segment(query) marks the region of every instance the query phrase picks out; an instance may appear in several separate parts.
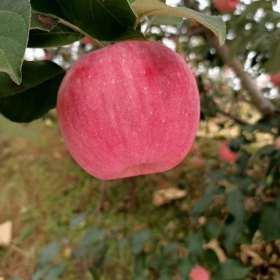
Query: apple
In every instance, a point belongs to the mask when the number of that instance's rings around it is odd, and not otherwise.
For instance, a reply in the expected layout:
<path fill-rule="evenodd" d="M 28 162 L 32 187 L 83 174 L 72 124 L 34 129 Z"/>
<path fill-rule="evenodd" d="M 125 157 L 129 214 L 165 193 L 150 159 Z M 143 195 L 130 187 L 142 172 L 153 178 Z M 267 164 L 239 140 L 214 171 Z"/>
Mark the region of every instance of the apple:
<path fill-rule="evenodd" d="M 279 151 L 280 149 L 280 137 L 277 137 L 276 141 L 275 142 L 275 146 Z"/>
<path fill-rule="evenodd" d="M 233 12 L 235 10 L 237 6 L 240 2 L 240 0 L 214 0 L 213 2 L 214 6 L 219 12 L 224 13 Z"/>
<path fill-rule="evenodd" d="M 203 267 L 199 265 L 195 265 L 197 266 L 193 267 L 189 275 L 191 280 L 210 280 L 211 278 L 210 273 Z"/>
<path fill-rule="evenodd" d="M 158 42 L 128 40 L 98 50 L 85 55 L 73 65 L 66 75 L 59 89 L 57 105 L 59 124 L 66 146 L 77 163 L 90 174 L 100 179 L 109 180 L 153 173 L 163 172 L 175 167 L 184 159 L 192 147 L 199 124 L 200 111 L 199 94 L 196 82 L 193 74 L 183 58 Z"/>
<path fill-rule="evenodd" d="M 280 72 L 277 73 L 273 74 L 270 76 L 270 78 L 271 82 L 276 86 L 280 87 Z"/>
<path fill-rule="evenodd" d="M 192 159 L 192 161 L 191 161 L 193 166 L 198 169 L 201 169 L 205 167 L 205 161 L 202 157 L 198 156 L 194 156 Z"/>
<path fill-rule="evenodd" d="M 93 41 L 92 38 L 88 37 L 84 37 L 81 41 L 81 43 L 87 46 L 88 45 L 93 45 Z"/>
<path fill-rule="evenodd" d="M 237 153 L 233 152 L 230 148 L 228 144 L 228 141 L 224 141 L 220 146 L 219 152 L 220 158 L 223 161 L 231 164 L 235 163 L 238 157 Z"/>

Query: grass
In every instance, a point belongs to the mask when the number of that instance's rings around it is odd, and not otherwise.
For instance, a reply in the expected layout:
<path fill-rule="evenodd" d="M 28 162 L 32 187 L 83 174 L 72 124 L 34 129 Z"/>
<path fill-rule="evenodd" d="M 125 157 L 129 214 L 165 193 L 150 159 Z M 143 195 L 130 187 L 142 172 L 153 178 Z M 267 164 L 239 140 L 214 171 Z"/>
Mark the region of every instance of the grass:
<path fill-rule="evenodd" d="M 204 186 L 204 167 L 200 168 L 194 167 L 189 158 L 177 168 L 164 174 L 148 176 L 106 183 L 105 185 L 84 173 L 72 160 L 65 149 L 56 124 L 49 121 L 38 121 L 28 125 L 17 125 L 0 118 L 0 193 L 0 223 L 10 219 L 13 224 L 13 242 L 11 246 L 0 251 L 0 276 L 9 277 L 19 276 L 25 279 L 30 279 L 35 267 L 39 250 L 48 243 L 63 239 L 67 240 L 72 238 L 74 243 L 82 237 L 87 227 L 99 227 L 111 232 L 121 227 L 121 235 L 128 235 L 135 231 L 145 228 L 151 228 L 155 235 L 171 240 L 183 238 L 188 230 L 187 212 L 195 199 L 200 196 Z M 131 272 L 131 260 L 126 252 L 117 252 L 113 241 L 111 245 L 111 255 L 121 254 L 116 264 L 104 273 L 104 279 L 128 279 Z M 162 207 L 155 207 L 152 201 L 154 192 L 167 186 L 177 186 L 187 191 L 187 198 Z M 203 157 L 210 159 L 206 165 L 216 164 L 217 145 L 215 141 L 206 138 L 200 140 L 200 150 Z M 65 276 L 66 280 L 77 279 L 86 279 L 86 273 L 81 264 L 70 263 L 70 268 Z M 75 236 L 68 229 L 74 218 L 84 213 L 89 213 L 86 223 Z M 62 257 L 67 259 L 73 248 L 69 245 L 61 253 Z M 186 215 L 185 223 L 182 224 L 182 215 Z M 106 192 L 101 191 L 105 188 Z"/>

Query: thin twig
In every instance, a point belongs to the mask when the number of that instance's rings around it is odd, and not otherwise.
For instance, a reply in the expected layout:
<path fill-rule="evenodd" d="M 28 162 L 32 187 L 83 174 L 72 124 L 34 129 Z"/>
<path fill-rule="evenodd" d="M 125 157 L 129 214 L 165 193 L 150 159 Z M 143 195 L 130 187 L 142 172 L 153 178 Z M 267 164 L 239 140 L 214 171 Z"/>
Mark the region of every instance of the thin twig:
<path fill-rule="evenodd" d="M 212 240 L 208 243 L 203 246 L 204 249 L 212 250 L 216 255 L 220 263 L 225 263 L 227 260 L 228 259 L 224 251 L 220 246 L 218 240 L 214 239 L 215 240 Z"/>
<path fill-rule="evenodd" d="M 63 19 L 59 18 L 58 22 L 63 25 L 67 27 L 68 27 L 74 31 L 75 31 L 82 34 L 87 37 L 90 37 L 93 41 L 96 46 L 96 47 L 101 48 L 105 46 L 103 43 L 98 40 L 94 38 L 84 31 L 75 25 L 74 25 L 71 23 Z"/>

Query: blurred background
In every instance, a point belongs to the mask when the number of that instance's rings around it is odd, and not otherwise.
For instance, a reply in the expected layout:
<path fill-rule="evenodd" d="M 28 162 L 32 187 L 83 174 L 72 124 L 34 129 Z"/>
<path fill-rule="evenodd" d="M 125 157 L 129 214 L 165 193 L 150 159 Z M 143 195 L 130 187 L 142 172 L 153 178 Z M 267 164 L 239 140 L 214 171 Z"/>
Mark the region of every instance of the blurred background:
<path fill-rule="evenodd" d="M 175 18 L 152 17 L 143 20 L 141 30 L 148 39 L 159 41 L 182 55 L 191 66 L 199 85 L 202 109 L 200 126 L 195 143 L 190 154 L 180 166 L 166 173 L 109 182 L 104 183 L 89 176 L 74 163 L 65 149 L 57 124 L 56 112 L 52 111 L 43 119 L 27 124 L 15 124 L 0 116 L 0 280 L 105 279 L 189 279 L 191 269 L 196 265 L 202 266 L 211 273 L 211 279 L 228 280 L 255 279 L 280 280 L 280 274 L 280 124 L 279 106 L 280 68 L 280 1 L 264 0 L 241 0 L 236 10 L 221 14 L 227 25 L 227 40 L 225 46 L 219 46 L 209 33 L 196 23 Z M 96 48 L 95 43 L 87 37 L 71 45 L 54 49 L 26 49 L 26 60 L 51 60 L 67 68 L 82 55 Z M 169 1 L 168 5 L 189 7 L 211 14 L 221 15 L 210 0 Z"/>

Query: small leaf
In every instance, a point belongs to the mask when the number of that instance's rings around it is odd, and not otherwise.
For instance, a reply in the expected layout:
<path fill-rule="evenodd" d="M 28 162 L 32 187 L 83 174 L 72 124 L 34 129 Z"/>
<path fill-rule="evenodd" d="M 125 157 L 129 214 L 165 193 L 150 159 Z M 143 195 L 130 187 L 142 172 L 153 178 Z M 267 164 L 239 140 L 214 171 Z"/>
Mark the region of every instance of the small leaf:
<path fill-rule="evenodd" d="M 55 280 L 59 279 L 60 276 L 62 276 L 65 269 L 65 264 L 61 263 L 63 264 L 59 264 L 52 267 L 44 277 L 44 280 Z"/>
<path fill-rule="evenodd" d="M 195 256 L 199 256 L 203 255 L 204 251 L 203 247 L 204 241 L 204 240 L 202 232 L 195 233 L 191 232 L 188 237 L 187 242 L 187 248 L 190 254 Z"/>
<path fill-rule="evenodd" d="M 222 265 L 218 273 L 219 277 L 216 279 L 229 280 L 244 280 L 250 271 L 250 269 L 241 265 L 238 261 L 234 260 L 228 260 L 226 263 L 222 264 Z"/>
<path fill-rule="evenodd" d="M 22 79 L 21 71 L 23 60 L 24 55 L 27 44 L 30 25 L 31 17 L 31 8 L 29 0 L 1 0 L 0 3 L 0 71 L 8 74 L 15 83 L 19 85 Z"/>
<path fill-rule="evenodd" d="M 264 207 L 264 208 L 261 215 L 260 228 L 261 231 L 265 239 L 265 240 L 270 241 L 276 240 L 280 238 L 280 224 L 279 220 L 280 214 L 280 208 L 277 207 L 277 205 L 268 205 Z"/>
<path fill-rule="evenodd" d="M 137 0 L 133 2 L 132 6 L 135 12 L 139 18 L 145 16 L 172 16 L 195 20 L 204 26 L 209 29 L 218 37 L 220 44 L 221 44 L 225 41 L 226 33 L 226 27 L 224 21 L 220 17 L 212 16 L 207 15 L 188 8 L 182 7 L 172 7 L 167 5 L 163 3 L 158 0 Z"/>
<path fill-rule="evenodd" d="M 49 262 L 53 261 L 55 257 L 59 254 L 61 247 L 61 243 L 57 242 L 52 242 L 54 243 L 51 243 L 41 251 L 39 258 L 39 263 L 42 265 L 48 264 Z"/>
<path fill-rule="evenodd" d="M 132 250 L 134 255 L 140 254 L 144 249 L 144 247 L 147 241 L 151 238 L 151 234 L 149 230 L 143 230 L 133 235 L 132 242 Z"/>
<path fill-rule="evenodd" d="M 19 87 L 11 81 L 6 74 L 0 74 L 0 112 L 9 119 L 16 122 L 29 122 L 41 117 L 56 105 L 57 92 L 62 79 L 64 75 L 64 70 L 54 63 L 47 61 L 43 61 L 39 62 L 25 62 L 23 66 L 23 82 Z"/>
<path fill-rule="evenodd" d="M 194 206 L 191 212 L 192 215 L 197 216 L 201 215 L 202 214 L 209 208 L 215 197 L 219 192 L 219 189 L 214 187 L 211 187 L 202 197 Z"/>
<path fill-rule="evenodd" d="M 226 193 L 226 205 L 228 209 L 230 214 L 232 215 L 234 220 L 228 225 L 226 225 L 225 230 L 225 234 L 224 243 L 227 250 L 227 251 L 232 252 L 234 251 L 236 245 L 240 242 L 240 238 L 243 232 L 245 226 L 244 222 L 245 216 L 245 210 L 243 197 L 240 191 L 238 190 L 233 190 Z"/>
<path fill-rule="evenodd" d="M 233 190 L 226 193 L 226 205 L 230 213 L 234 216 L 235 220 L 242 221 L 244 220 L 245 210 L 244 205 L 244 201 L 243 197 L 241 193 L 238 189 L 234 190 Z"/>
<path fill-rule="evenodd" d="M 42 15 L 32 12 L 31 24 L 30 28 L 31 30 L 35 29 L 45 31 L 49 31 L 53 29 L 58 23 L 59 22 L 55 19 L 47 16 Z"/>

